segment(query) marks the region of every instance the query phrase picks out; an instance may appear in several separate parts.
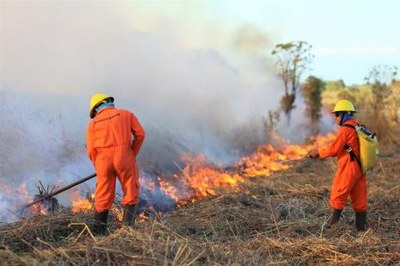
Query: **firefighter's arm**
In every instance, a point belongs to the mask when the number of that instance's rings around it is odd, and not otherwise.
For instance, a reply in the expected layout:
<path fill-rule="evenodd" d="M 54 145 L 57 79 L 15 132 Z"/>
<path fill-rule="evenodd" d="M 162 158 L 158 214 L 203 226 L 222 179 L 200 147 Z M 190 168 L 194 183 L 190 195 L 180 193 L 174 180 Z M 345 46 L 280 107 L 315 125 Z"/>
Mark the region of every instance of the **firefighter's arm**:
<path fill-rule="evenodd" d="M 135 115 L 133 113 L 131 116 L 131 131 L 134 137 L 134 138 L 131 145 L 133 152 L 133 153 L 135 157 L 137 156 L 144 141 L 145 136 L 145 132 L 139 121 Z"/>
<path fill-rule="evenodd" d="M 333 157 L 337 156 L 339 150 L 342 149 L 345 145 L 347 141 L 348 129 L 344 127 L 341 127 L 338 131 L 337 137 L 335 139 L 329 147 L 323 148 L 318 151 L 320 159 L 321 158 Z"/>
<path fill-rule="evenodd" d="M 94 140 L 93 129 L 93 123 L 91 122 L 88 126 L 87 130 L 86 139 L 87 149 L 87 153 L 90 159 L 94 164 L 97 156 L 97 152 L 93 144 Z"/>

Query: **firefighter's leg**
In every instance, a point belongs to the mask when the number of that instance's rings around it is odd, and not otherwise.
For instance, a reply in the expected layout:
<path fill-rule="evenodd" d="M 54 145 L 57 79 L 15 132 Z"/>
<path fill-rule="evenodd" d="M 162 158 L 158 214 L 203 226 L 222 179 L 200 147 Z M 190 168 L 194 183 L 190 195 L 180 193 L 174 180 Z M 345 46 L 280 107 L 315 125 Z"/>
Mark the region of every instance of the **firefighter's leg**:
<path fill-rule="evenodd" d="M 331 226 L 337 223 L 338 223 L 339 220 L 341 216 L 342 209 L 337 209 L 331 208 L 330 212 L 330 216 L 329 216 L 326 224 L 329 226 Z"/>
<path fill-rule="evenodd" d="M 356 229 L 359 231 L 365 231 L 367 227 L 367 219 L 366 221 L 367 212 L 355 212 L 355 219 Z"/>
<path fill-rule="evenodd" d="M 347 200 L 348 194 L 347 190 L 343 189 L 339 189 L 333 186 L 331 190 L 330 198 L 329 199 L 329 203 L 331 207 L 332 221 L 334 223 L 338 221 L 340 217 L 341 212 L 344 208 Z"/>
<path fill-rule="evenodd" d="M 94 220 L 93 233 L 96 235 L 104 235 L 106 234 L 107 224 L 108 215 L 109 211 L 107 209 L 106 211 L 100 212 L 95 211 Z"/>
<path fill-rule="evenodd" d="M 356 184 L 350 194 L 350 197 L 352 206 L 355 213 L 355 221 L 356 229 L 359 231 L 365 231 L 367 227 L 367 218 L 366 220 L 367 212 L 367 194 L 366 179 L 364 175 Z"/>
<path fill-rule="evenodd" d="M 340 219 L 342 211 L 345 207 L 348 195 L 347 184 L 345 184 L 338 182 L 334 182 L 331 188 L 331 191 L 329 200 L 330 208 L 331 206 L 330 214 L 327 221 L 327 226 L 329 227 L 337 223 L 338 223 L 339 219 Z"/>
<path fill-rule="evenodd" d="M 106 230 L 108 214 L 109 209 L 111 209 L 114 200 L 115 194 L 115 186 L 116 178 L 113 170 L 110 161 L 106 159 L 102 160 L 98 158 L 95 166 L 97 175 L 96 179 L 95 200 L 94 206 L 95 210 L 95 214 L 94 217 L 95 221 L 94 228 L 95 233 L 100 234 L 105 234 Z"/>
<path fill-rule="evenodd" d="M 121 203 L 124 207 L 122 223 L 126 225 L 130 225 L 134 224 L 137 214 L 137 210 L 139 199 L 139 188 L 140 190 L 138 167 L 131 150 L 126 151 L 120 151 L 125 154 L 116 157 L 121 159 L 116 161 L 116 168 L 118 177 L 124 194 Z"/>
<path fill-rule="evenodd" d="M 137 163 L 133 160 L 123 160 L 120 164 L 116 169 L 119 180 L 124 194 L 121 202 L 123 206 L 132 205 L 138 204 L 139 200 L 139 193 L 140 187 L 139 180 L 139 176 Z M 129 158 L 129 156 L 126 157 Z"/>
<path fill-rule="evenodd" d="M 133 225 L 135 222 L 137 214 L 137 209 L 138 205 L 136 204 L 132 204 L 134 205 L 128 205 L 124 206 L 123 213 L 122 224 L 129 226 Z"/>

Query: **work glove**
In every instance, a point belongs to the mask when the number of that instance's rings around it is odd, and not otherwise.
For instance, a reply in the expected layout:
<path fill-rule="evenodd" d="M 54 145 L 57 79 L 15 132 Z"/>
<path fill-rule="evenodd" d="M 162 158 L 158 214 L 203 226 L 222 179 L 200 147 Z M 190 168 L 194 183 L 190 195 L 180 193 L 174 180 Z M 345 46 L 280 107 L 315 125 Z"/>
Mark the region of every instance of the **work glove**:
<path fill-rule="evenodd" d="M 318 151 L 319 150 L 314 149 L 310 151 L 309 151 L 307 155 L 306 156 L 306 157 L 311 158 L 318 158 L 320 157 Z"/>

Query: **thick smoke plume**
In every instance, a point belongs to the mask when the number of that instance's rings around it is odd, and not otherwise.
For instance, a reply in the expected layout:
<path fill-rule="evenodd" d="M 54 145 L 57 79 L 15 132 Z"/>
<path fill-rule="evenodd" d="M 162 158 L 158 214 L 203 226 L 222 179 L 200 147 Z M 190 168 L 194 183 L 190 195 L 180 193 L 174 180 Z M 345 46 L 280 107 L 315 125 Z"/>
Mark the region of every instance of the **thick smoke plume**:
<path fill-rule="evenodd" d="M 2 3 L 1 44 L 1 68 L 2 90 L 29 93 L 29 99 L 35 99 L 36 108 L 44 113 L 60 114 L 71 123 L 64 125 L 67 129 L 72 128 L 83 141 L 88 117 L 88 104 L 91 94 L 102 91 L 115 97 L 117 106 L 134 111 L 147 129 L 148 137 L 142 156 L 164 163 L 163 149 L 170 156 L 172 148 L 193 152 L 205 153 L 209 157 L 227 162 L 237 158 L 237 154 L 233 156 L 232 149 L 242 148 L 237 135 L 232 134 L 236 129 L 248 127 L 248 119 L 256 120 L 265 114 L 274 101 L 267 98 L 275 84 L 266 70 L 266 63 L 261 67 L 260 47 L 264 47 L 266 54 L 270 46 L 265 33 L 250 30 L 249 24 L 244 29 L 235 31 L 224 41 L 233 43 L 230 48 L 223 50 L 217 47 L 195 48 L 186 44 L 186 36 L 176 29 L 180 26 L 172 19 L 160 20 L 157 28 L 144 32 L 135 30 L 133 24 L 141 22 L 122 15 L 120 7 L 109 4 L 90 5 L 89 4 L 65 3 L 31 3 L 28 8 L 22 4 Z M 244 66 L 252 63 L 257 67 L 248 72 Z M 261 140 L 251 135 L 246 137 L 255 139 L 255 144 Z M 258 59 L 252 54 L 252 50 L 258 54 Z M 246 45 L 246 55 L 241 53 Z M 148 156 L 150 150 L 158 150 Z"/>
<path fill-rule="evenodd" d="M 177 171 L 176 163 L 182 153 L 204 154 L 211 161 L 227 165 L 240 159 L 242 155 L 266 141 L 262 117 L 278 107 L 281 83 L 268 70 L 272 63 L 266 59 L 272 46 L 271 38 L 259 29 L 252 29 L 252 25 L 246 25 L 236 30 L 220 32 L 227 45 L 213 47 L 211 41 L 203 47 L 189 44 L 190 33 L 179 30 L 180 24 L 172 18 L 157 19 L 154 27 L 147 30 L 138 30 L 142 22 L 134 16 L 130 17 L 117 5 L 110 2 L 95 3 L 69 2 L 1 2 L 0 17 L 0 86 L 1 91 L 0 144 L 0 177 L 3 183 L 19 185 L 27 181 L 31 194 L 38 179 L 54 185 L 64 185 L 95 170 L 85 154 L 85 132 L 89 117 L 89 100 L 92 94 L 98 92 L 110 94 L 116 99 L 116 106 L 133 111 L 146 129 L 147 137 L 139 158 L 142 171 L 150 173 L 161 170 L 169 173 Z M 4 195 L 0 195 L 0 207 L 4 205 Z M 214 26 L 205 22 L 205 28 Z"/>

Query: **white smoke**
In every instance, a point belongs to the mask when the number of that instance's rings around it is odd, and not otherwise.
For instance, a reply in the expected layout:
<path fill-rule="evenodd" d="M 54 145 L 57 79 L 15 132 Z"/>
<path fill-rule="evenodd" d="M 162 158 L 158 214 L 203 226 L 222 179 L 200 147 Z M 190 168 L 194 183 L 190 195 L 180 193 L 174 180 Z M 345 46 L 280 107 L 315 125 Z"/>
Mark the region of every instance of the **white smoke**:
<path fill-rule="evenodd" d="M 219 158 L 223 161 L 233 161 L 229 148 L 236 145 L 230 135 L 233 129 L 247 126 L 247 120 L 264 115 L 273 101 L 268 97 L 275 85 L 268 72 L 265 58 L 259 55 L 263 47 L 268 54 L 270 44 L 267 35 L 261 31 L 252 31 L 249 25 L 231 34 L 226 42 L 231 42 L 230 48 L 223 53 L 219 48 L 192 48 L 187 46 L 185 37 L 178 31 L 179 25 L 171 18 L 162 20 L 154 30 L 142 32 L 133 29 L 135 18 L 130 21 L 120 14 L 120 7 L 110 4 L 91 4 L 38 2 L 34 3 L 2 3 L 1 46 L 1 89 L 44 94 L 47 101 L 39 101 L 39 109 L 60 114 L 69 122 L 71 117 L 78 118 L 65 126 L 78 132 L 83 140 L 85 127 L 88 121 L 88 101 L 94 92 L 107 93 L 115 97 L 117 106 L 126 108 L 136 113 L 147 129 L 148 137 L 143 153 L 150 149 L 157 150 L 167 142 L 179 143 L 184 150 L 204 153 L 213 159 Z M 151 148 L 152 144 L 158 142 L 160 146 Z M 151 157 L 158 156 L 158 152 L 152 152 Z M 245 69 L 253 64 L 251 71 Z"/>
<path fill-rule="evenodd" d="M 133 111 L 146 129 L 147 135 L 139 160 L 142 170 L 151 172 L 155 167 L 171 171 L 176 170 L 174 163 L 182 152 L 202 153 L 214 161 L 229 164 L 239 159 L 241 155 L 265 141 L 261 119 L 268 111 L 277 109 L 282 90 L 280 81 L 274 78 L 270 68 L 272 64 L 267 58 L 273 44 L 268 34 L 247 24 L 233 31 L 219 29 L 208 23 L 203 24 L 213 30 L 212 37 L 221 38 L 215 42 L 228 44 L 212 47 L 212 39 L 203 47 L 198 44 L 191 45 L 190 33 L 181 29 L 182 21 L 177 21 L 172 17 L 154 18 L 156 27 L 145 30 L 138 30 L 145 20 L 143 16 L 132 17 L 126 16 L 127 10 L 122 11 L 123 3 L 107 2 L 14 2 L 2 1 L 0 11 L 0 88 L 3 92 L 0 122 L 0 146 L 0 179 L 34 183 L 38 180 L 44 180 L 56 185 L 64 185 L 77 177 L 91 174 L 93 168 L 85 153 L 85 132 L 89 117 L 89 99 L 94 92 L 107 93 L 115 98 L 116 106 Z"/>

